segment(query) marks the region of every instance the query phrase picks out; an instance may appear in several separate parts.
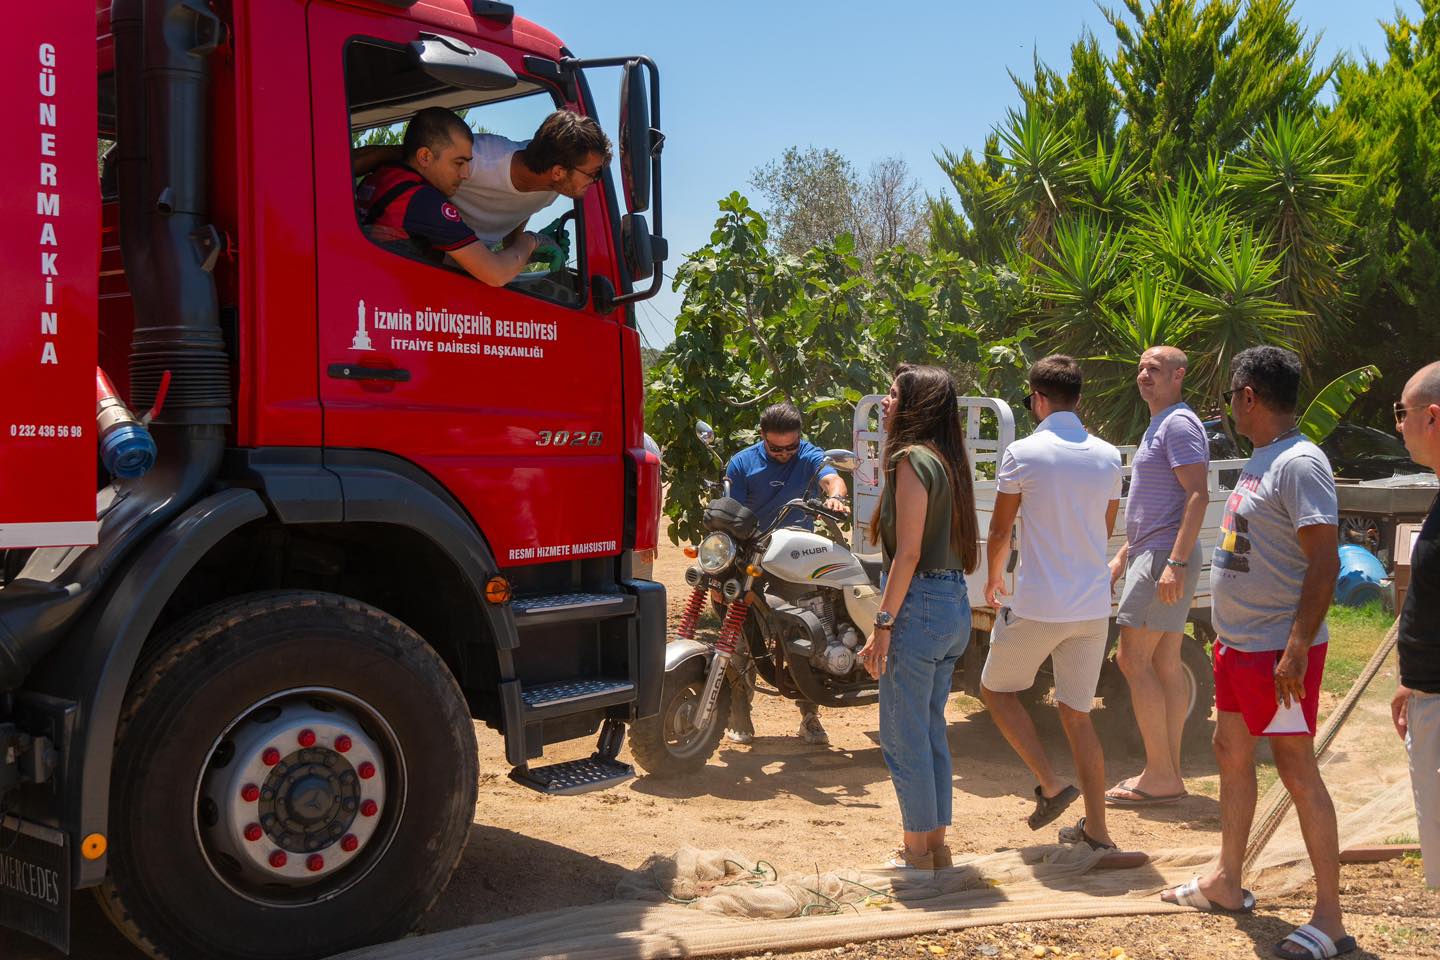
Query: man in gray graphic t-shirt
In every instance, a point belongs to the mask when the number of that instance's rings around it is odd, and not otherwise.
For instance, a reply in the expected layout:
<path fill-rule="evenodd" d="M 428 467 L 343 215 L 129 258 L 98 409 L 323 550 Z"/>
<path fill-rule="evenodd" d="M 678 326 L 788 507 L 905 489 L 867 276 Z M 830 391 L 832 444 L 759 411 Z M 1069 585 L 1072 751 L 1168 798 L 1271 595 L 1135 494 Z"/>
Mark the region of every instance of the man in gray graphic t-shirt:
<path fill-rule="evenodd" d="M 1339 895 L 1339 853 L 1335 809 L 1316 762 L 1313 739 L 1327 640 L 1324 621 L 1338 573 L 1336 495 L 1328 461 L 1318 447 L 1300 434 L 1295 416 L 1301 372 L 1299 357 L 1287 350 L 1266 345 L 1241 351 L 1232 361 L 1231 389 L 1225 393 L 1237 431 L 1251 441 L 1255 450 L 1228 500 L 1212 564 L 1216 725 L 1214 745 L 1220 772 L 1221 852 L 1217 868 L 1161 895 L 1163 900 L 1201 909 L 1253 910 L 1254 897 L 1239 884 L 1256 802 L 1255 738 L 1267 736 L 1280 778 L 1291 794 L 1316 880 L 1316 901 L 1311 918 L 1274 947 L 1278 957 L 1329 957 L 1355 950 L 1355 941 L 1345 933 Z"/>

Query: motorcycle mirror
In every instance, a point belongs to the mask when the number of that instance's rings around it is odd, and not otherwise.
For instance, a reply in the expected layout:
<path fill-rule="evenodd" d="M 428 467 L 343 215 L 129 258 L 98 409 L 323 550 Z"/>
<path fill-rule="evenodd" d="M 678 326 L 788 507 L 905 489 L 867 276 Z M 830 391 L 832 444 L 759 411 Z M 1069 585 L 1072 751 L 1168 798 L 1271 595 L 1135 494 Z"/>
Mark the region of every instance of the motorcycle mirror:
<path fill-rule="evenodd" d="M 706 445 L 712 445 L 715 440 L 714 428 L 704 421 L 697 421 L 695 429 L 697 437 Z"/>
<path fill-rule="evenodd" d="M 858 464 L 858 458 L 854 452 L 846 449 L 831 449 L 824 452 L 824 458 L 827 463 L 841 470 L 854 471 Z"/>

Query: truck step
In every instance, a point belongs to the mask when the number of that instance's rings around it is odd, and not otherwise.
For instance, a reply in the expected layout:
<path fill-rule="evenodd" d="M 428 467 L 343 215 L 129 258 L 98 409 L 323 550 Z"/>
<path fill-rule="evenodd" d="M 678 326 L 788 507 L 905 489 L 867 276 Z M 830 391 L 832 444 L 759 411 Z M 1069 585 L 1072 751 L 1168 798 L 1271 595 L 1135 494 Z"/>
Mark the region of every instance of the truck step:
<path fill-rule="evenodd" d="M 634 769 L 631 765 L 597 755 L 587 759 L 561 762 L 537 768 L 517 767 L 510 772 L 510 778 L 520 784 L 547 795 L 564 796 L 580 794 L 614 787 L 634 777 Z"/>
<path fill-rule="evenodd" d="M 522 688 L 521 698 L 525 708 L 527 722 L 551 716 L 562 716 L 634 701 L 636 695 L 635 684 L 628 680 L 593 678 L 549 683 Z"/>
<path fill-rule="evenodd" d="M 517 628 L 521 628 L 565 622 L 598 620 L 630 615 L 636 611 L 636 598 L 631 594 L 585 593 L 573 593 L 541 595 L 516 598 L 511 605 Z"/>

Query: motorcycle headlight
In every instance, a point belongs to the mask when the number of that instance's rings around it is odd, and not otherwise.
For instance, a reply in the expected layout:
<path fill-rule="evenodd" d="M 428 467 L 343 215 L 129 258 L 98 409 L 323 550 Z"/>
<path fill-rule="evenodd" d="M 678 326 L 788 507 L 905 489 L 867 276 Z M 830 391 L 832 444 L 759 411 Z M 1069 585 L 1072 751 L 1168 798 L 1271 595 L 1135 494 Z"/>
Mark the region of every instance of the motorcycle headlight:
<path fill-rule="evenodd" d="M 734 560 L 736 553 L 735 543 L 729 535 L 719 532 L 712 532 L 701 541 L 698 550 L 698 561 L 701 568 L 707 575 L 716 575 L 725 570 Z"/>

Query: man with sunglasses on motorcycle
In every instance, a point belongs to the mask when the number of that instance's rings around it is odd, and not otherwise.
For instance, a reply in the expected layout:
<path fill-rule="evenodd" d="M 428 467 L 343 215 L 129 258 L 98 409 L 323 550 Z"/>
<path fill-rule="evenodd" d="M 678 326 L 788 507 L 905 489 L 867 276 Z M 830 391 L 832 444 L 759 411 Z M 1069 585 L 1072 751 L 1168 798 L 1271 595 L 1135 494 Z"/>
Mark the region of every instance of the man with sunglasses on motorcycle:
<path fill-rule="evenodd" d="M 802 438 L 803 419 L 797 407 L 786 401 L 766 407 L 760 419 L 761 440 L 731 457 L 726 469 L 730 496 L 756 514 L 761 530 L 772 525 L 790 500 L 805 497 L 812 478 L 817 478 L 827 508 L 848 513 L 847 488 L 842 476 L 824 463 L 824 451 Z M 725 736 L 733 742 L 745 744 L 753 741 L 754 732 L 750 709 L 753 687 L 732 698 L 731 720 Z M 814 745 L 828 745 L 829 739 L 819 717 L 817 704 L 803 699 L 796 701 L 802 717 L 798 735 L 802 741 Z M 786 517 L 786 525 L 813 529 L 813 519 L 805 513 L 792 509 Z"/>

